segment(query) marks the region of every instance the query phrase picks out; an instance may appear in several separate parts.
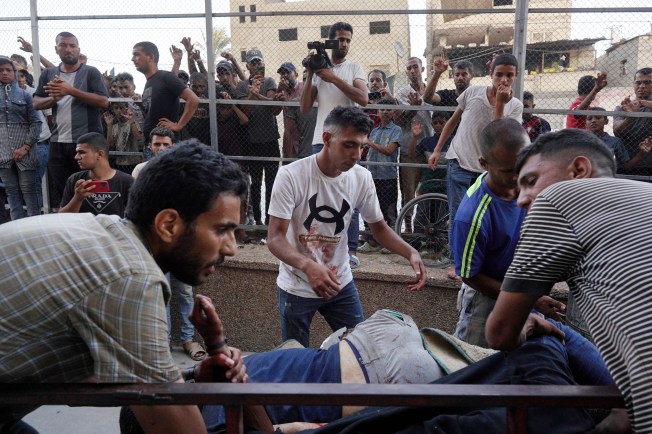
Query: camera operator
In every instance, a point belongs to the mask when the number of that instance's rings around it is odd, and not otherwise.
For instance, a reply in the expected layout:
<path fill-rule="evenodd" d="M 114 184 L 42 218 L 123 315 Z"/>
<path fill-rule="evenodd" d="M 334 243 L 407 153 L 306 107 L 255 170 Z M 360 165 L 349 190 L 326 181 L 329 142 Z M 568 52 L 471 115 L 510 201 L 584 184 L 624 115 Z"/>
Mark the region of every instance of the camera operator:
<path fill-rule="evenodd" d="M 353 30 L 350 24 L 342 22 L 337 22 L 330 27 L 329 34 L 329 39 L 336 39 L 339 43 L 339 49 L 332 49 L 331 60 L 334 67 L 321 69 L 314 71 L 309 68 L 308 73 L 301 97 L 301 110 L 304 114 L 309 112 L 315 101 L 318 102 L 317 122 L 313 137 L 313 153 L 318 153 L 323 146 L 322 134 L 324 121 L 328 114 L 337 106 L 351 106 L 356 103 L 363 106 L 368 105 L 368 90 L 366 86 L 366 76 L 363 68 L 360 63 L 346 59 L 351 42 Z"/>

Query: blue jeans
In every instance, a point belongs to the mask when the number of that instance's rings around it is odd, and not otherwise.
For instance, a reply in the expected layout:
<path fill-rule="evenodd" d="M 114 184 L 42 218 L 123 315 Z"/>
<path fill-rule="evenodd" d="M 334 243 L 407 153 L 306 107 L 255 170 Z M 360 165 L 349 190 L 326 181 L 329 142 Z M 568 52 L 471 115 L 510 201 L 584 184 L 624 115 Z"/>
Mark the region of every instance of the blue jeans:
<path fill-rule="evenodd" d="M 0 168 L 0 177 L 4 183 L 10 209 L 10 215 L 12 220 L 16 220 L 26 216 L 23 207 L 23 199 L 27 208 L 27 216 L 40 215 L 35 188 L 35 170 L 20 170 L 15 163 L 10 168 Z"/>
<path fill-rule="evenodd" d="M 36 180 L 36 191 L 39 209 L 42 209 L 43 205 L 42 182 L 43 177 L 44 177 L 47 165 L 50 145 L 49 140 L 44 141 L 36 143 L 36 149 L 38 154 L 39 162 L 39 167 L 35 170 Z"/>
<path fill-rule="evenodd" d="M 453 261 L 453 248 L 451 244 L 452 234 L 452 226 L 456 212 L 466 192 L 480 174 L 478 173 L 469 171 L 460 167 L 457 159 L 449 159 L 447 166 L 447 175 L 446 179 L 449 216 L 449 258 Z"/>
<path fill-rule="evenodd" d="M 192 341 L 195 333 L 195 329 L 189 317 L 193 309 L 194 303 L 193 291 L 192 286 L 185 284 L 177 279 L 168 272 L 167 277 L 170 284 L 173 296 L 176 292 L 178 295 L 179 309 L 181 325 L 180 334 L 181 343 Z M 171 321 L 170 304 L 168 304 L 166 309 L 167 313 L 168 329 L 168 337 L 171 341 Z"/>
<path fill-rule="evenodd" d="M 338 295 L 329 300 L 321 298 L 307 298 L 296 296 L 278 288 L 278 301 L 283 341 L 290 339 L 295 339 L 305 347 L 309 347 L 310 324 L 315 313 L 319 311 L 334 332 L 343 327 L 352 328 L 364 320 L 364 316 L 361 305 L 357 288 L 356 288 L 353 280 L 342 288 Z"/>

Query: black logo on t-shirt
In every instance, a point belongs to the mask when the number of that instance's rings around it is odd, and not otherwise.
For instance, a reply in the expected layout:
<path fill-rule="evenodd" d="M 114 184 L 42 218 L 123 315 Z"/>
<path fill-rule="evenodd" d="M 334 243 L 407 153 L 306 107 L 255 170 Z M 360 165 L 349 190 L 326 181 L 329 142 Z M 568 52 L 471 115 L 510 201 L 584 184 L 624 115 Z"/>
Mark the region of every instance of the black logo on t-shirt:
<path fill-rule="evenodd" d="M 350 206 L 343 198 L 341 208 L 339 212 L 333 208 L 326 205 L 324 205 L 317 207 L 317 192 L 309 200 L 310 213 L 304 222 L 304 226 L 308 231 L 314 219 L 323 223 L 335 223 L 335 234 L 340 233 L 344 228 L 344 217 L 350 208 Z M 320 214 L 324 212 L 330 213 L 331 217 L 325 217 Z"/>

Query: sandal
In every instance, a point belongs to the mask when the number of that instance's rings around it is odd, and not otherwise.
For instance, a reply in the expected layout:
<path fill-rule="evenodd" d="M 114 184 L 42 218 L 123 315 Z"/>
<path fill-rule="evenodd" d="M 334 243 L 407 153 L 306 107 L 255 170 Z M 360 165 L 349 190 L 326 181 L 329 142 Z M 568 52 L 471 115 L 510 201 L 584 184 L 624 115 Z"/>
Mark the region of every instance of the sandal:
<path fill-rule="evenodd" d="M 184 351 L 189 357 L 195 361 L 199 361 L 203 360 L 206 356 L 206 351 L 199 343 L 192 341 L 193 342 L 184 343 L 183 346 Z"/>
<path fill-rule="evenodd" d="M 354 270 L 360 267 L 360 261 L 358 257 L 352 254 L 349 254 L 349 258 L 350 266 L 351 270 Z"/>

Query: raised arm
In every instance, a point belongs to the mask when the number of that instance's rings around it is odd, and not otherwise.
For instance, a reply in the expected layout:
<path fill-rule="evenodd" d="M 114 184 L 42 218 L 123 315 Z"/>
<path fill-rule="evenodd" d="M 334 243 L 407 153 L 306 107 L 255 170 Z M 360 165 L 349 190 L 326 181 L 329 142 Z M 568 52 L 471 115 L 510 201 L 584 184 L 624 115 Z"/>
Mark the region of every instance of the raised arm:
<path fill-rule="evenodd" d="M 424 91 L 423 98 L 424 101 L 431 104 L 438 104 L 442 101 L 440 95 L 435 92 L 437 87 L 438 81 L 442 74 L 449 68 L 449 64 L 446 62 L 443 51 L 434 63 L 434 72 L 433 76 L 430 81 L 428 81 L 427 85 Z"/>
<path fill-rule="evenodd" d="M 318 91 L 313 85 L 312 81 L 313 77 L 313 72 L 309 68 L 306 77 L 300 100 L 300 111 L 303 113 L 308 113 L 312 108 L 317 96 Z"/>
<path fill-rule="evenodd" d="M 359 79 L 354 80 L 352 85 L 339 78 L 329 67 L 324 69 L 313 72 L 324 81 L 333 84 L 350 99 L 361 106 L 366 106 L 368 103 L 368 89 L 364 81 Z"/>

